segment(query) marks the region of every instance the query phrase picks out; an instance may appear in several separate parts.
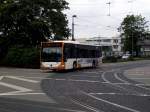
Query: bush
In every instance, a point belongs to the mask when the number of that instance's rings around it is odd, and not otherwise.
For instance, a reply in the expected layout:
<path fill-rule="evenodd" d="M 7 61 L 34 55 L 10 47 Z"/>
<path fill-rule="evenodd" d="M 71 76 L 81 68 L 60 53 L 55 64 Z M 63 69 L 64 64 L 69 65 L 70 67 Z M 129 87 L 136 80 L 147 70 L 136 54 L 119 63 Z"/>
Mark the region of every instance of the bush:
<path fill-rule="evenodd" d="M 117 62 L 117 58 L 113 56 L 107 56 L 103 58 L 102 61 L 103 63 L 116 62 Z"/>
<path fill-rule="evenodd" d="M 134 61 L 133 55 L 132 57 L 131 55 L 128 59 L 128 61 Z"/>
<path fill-rule="evenodd" d="M 40 64 L 40 56 L 39 49 L 35 48 L 31 47 L 33 48 L 20 48 L 14 47 L 9 49 L 7 54 L 3 61 L 2 60 L 2 65 L 14 67 L 19 67 L 34 68 L 39 68 Z"/>

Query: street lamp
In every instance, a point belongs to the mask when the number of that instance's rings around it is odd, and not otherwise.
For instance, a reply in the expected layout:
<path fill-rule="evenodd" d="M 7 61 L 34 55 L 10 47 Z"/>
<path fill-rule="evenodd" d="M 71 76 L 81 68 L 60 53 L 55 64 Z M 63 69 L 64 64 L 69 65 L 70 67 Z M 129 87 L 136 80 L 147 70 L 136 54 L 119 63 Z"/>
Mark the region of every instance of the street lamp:
<path fill-rule="evenodd" d="M 74 34 L 74 24 L 75 26 L 74 22 L 74 18 L 78 17 L 75 15 L 73 15 L 72 18 L 72 41 L 75 41 Z"/>
<path fill-rule="evenodd" d="M 111 2 L 109 2 L 105 4 L 109 5 L 109 12 L 108 16 L 110 16 L 110 8 Z"/>

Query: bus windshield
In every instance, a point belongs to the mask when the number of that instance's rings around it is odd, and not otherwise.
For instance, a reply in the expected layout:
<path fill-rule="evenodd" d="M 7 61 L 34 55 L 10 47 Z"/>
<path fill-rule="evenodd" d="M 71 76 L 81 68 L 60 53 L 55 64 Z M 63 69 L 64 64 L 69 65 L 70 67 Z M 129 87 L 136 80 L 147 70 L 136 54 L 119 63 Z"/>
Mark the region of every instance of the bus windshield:
<path fill-rule="evenodd" d="M 44 62 L 60 62 L 61 60 L 62 55 L 62 51 L 61 47 L 44 47 L 42 50 L 41 60 Z"/>

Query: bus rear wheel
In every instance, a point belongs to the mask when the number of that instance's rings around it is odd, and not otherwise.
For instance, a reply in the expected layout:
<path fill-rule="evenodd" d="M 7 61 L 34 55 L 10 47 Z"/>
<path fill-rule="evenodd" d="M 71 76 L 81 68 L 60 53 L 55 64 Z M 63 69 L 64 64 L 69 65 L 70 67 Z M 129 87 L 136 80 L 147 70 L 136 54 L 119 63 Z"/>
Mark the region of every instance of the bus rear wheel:
<path fill-rule="evenodd" d="M 96 68 L 96 63 L 94 59 L 92 63 L 92 68 Z"/>

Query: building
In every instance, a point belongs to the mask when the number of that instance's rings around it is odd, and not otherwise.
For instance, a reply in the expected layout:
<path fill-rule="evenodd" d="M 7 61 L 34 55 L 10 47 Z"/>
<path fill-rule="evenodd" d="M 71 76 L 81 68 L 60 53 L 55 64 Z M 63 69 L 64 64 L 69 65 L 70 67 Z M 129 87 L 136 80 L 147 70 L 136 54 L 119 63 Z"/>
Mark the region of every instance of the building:
<path fill-rule="evenodd" d="M 102 50 L 105 54 L 106 55 L 118 55 L 122 54 L 122 51 L 121 38 L 118 36 L 114 37 L 108 37 L 110 38 L 106 37 L 95 37 L 88 39 L 85 40 L 85 43 L 92 45 L 97 45 L 102 46 Z"/>
<path fill-rule="evenodd" d="M 141 41 L 137 44 L 140 46 L 141 50 L 141 55 L 146 56 L 150 56 L 150 40 L 143 40 L 145 41 Z"/>

